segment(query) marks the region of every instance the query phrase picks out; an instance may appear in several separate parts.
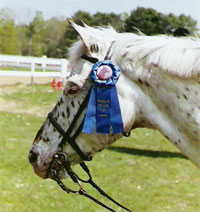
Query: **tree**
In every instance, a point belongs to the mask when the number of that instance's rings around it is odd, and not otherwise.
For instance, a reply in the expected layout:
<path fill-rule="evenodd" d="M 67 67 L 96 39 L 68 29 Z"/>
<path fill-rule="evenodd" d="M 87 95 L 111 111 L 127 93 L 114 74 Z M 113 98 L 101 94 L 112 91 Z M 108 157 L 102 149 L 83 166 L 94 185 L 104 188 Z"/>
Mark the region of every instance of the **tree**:
<path fill-rule="evenodd" d="M 1 10 L 0 13 L 0 53 L 7 54 L 19 54 L 18 41 L 18 31 L 16 26 L 14 20 L 10 14 L 13 11 L 9 10 Z"/>
<path fill-rule="evenodd" d="M 172 34 L 175 30 L 179 28 L 183 28 L 187 29 L 190 33 L 191 34 L 193 34 L 198 31 L 197 25 L 197 21 L 193 20 L 191 16 L 186 16 L 182 14 L 178 16 L 173 15 L 175 14 L 170 13 L 167 17 L 168 24 L 168 28 L 167 32 L 170 34 Z"/>
<path fill-rule="evenodd" d="M 130 16 L 125 20 L 125 31 L 130 32 L 136 32 L 138 28 L 139 30 L 147 35 L 158 34 L 164 34 L 168 23 L 166 18 L 163 14 L 159 13 L 155 10 L 150 8 L 147 9 L 145 8 L 140 7 L 135 10 L 131 12 Z"/>
<path fill-rule="evenodd" d="M 123 30 L 124 23 L 123 25 L 124 22 L 123 22 L 121 14 L 120 15 L 113 13 L 104 13 L 96 12 L 98 13 L 94 14 L 91 22 L 91 25 L 96 26 L 107 26 L 109 25 L 115 28 L 117 31 L 122 32 L 123 32 L 124 28 Z"/>
<path fill-rule="evenodd" d="M 28 35 L 30 39 L 29 42 L 30 47 L 29 52 L 30 50 L 29 55 L 40 56 L 44 55 L 46 51 L 46 48 L 45 41 L 47 38 L 48 34 L 46 31 L 45 25 L 45 21 L 44 21 L 42 12 L 38 11 L 37 10 L 34 19 L 29 25 L 29 30 L 27 35 Z"/>
<path fill-rule="evenodd" d="M 176 29 L 180 27 L 188 29 L 191 33 L 193 33 L 198 30 L 197 29 L 196 24 L 197 26 L 197 22 L 193 20 L 190 16 L 180 15 L 181 16 L 176 16 L 171 13 L 169 15 L 165 15 L 156 11 L 156 10 L 149 8 L 144 8 L 140 7 L 135 10 L 132 11 L 130 15 L 125 21 L 125 31 L 130 32 L 137 32 L 136 28 L 147 35 L 162 34 L 173 34 L 173 33 Z"/>
<path fill-rule="evenodd" d="M 46 49 L 46 55 L 49 57 L 61 57 L 61 51 L 59 48 L 59 44 L 63 37 L 64 37 L 65 31 L 67 25 L 67 21 L 62 18 L 60 19 L 54 17 L 50 19 L 45 22 L 45 27 L 48 34 L 46 35 L 45 44 L 47 48 Z"/>

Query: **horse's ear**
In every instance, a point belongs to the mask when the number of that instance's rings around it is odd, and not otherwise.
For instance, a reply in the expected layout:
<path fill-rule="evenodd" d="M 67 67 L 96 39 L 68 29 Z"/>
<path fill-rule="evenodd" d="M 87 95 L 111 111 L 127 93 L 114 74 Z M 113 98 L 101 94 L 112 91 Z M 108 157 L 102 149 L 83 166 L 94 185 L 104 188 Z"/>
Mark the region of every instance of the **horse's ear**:
<path fill-rule="evenodd" d="M 102 39 L 98 34 L 94 32 L 95 30 L 94 28 L 90 27 L 84 23 L 82 23 L 84 27 L 80 26 L 69 20 L 68 21 L 69 23 L 73 28 L 79 35 L 85 47 L 86 47 L 88 51 L 94 52 L 98 52 L 99 50 L 98 42 L 102 40 Z"/>

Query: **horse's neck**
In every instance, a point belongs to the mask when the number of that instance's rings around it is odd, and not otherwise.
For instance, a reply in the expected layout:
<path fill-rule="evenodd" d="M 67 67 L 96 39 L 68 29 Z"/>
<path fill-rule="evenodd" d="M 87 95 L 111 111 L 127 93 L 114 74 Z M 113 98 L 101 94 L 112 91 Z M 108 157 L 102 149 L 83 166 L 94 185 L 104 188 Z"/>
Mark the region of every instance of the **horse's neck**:
<path fill-rule="evenodd" d="M 144 91 L 149 95 L 152 101 L 160 112 L 171 122 L 171 124 L 177 127 L 179 132 L 183 133 L 191 139 L 193 140 L 198 138 L 200 135 L 198 131 L 200 124 L 200 119 L 198 120 L 200 104 L 200 85 L 196 80 L 188 79 L 181 79 L 168 74 L 165 72 L 157 70 L 154 74 L 153 72 L 147 81 L 149 86 L 145 85 Z M 193 126 L 191 132 L 191 127 L 187 126 Z"/>
<path fill-rule="evenodd" d="M 200 125 L 200 85 L 197 80 L 191 79 L 182 79 L 171 75 L 164 71 L 160 70 L 156 67 L 155 68 L 144 70 L 132 70 L 131 72 L 127 73 L 134 83 L 135 83 L 140 87 L 144 94 L 141 101 L 139 101 L 143 103 L 141 105 L 140 120 L 144 127 L 150 127 L 158 130 L 169 140 L 193 161 L 196 165 L 200 166 L 200 133 L 199 129 Z"/>

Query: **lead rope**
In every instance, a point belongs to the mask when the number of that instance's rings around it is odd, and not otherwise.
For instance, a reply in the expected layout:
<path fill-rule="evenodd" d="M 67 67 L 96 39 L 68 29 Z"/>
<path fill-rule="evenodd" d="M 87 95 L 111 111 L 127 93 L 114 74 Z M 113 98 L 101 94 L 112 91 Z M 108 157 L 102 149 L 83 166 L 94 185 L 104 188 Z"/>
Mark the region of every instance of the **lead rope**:
<path fill-rule="evenodd" d="M 81 195 L 86 197 L 90 199 L 96 203 L 110 211 L 115 212 L 117 212 L 111 208 L 100 201 L 86 192 L 83 188 L 80 182 L 81 181 L 82 183 L 89 184 L 94 188 L 102 195 L 104 196 L 115 204 L 124 209 L 128 211 L 128 212 L 132 212 L 132 211 L 128 209 L 113 199 L 98 186 L 92 179 L 92 177 L 88 168 L 85 163 L 80 163 L 80 165 L 82 168 L 87 174 L 89 178 L 88 180 L 84 180 L 79 177 L 78 176 L 71 168 L 69 162 L 66 161 L 66 157 L 65 153 L 61 152 L 54 155 L 54 158 L 50 168 L 51 174 L 51 178 L 56 181 L 60 188 L 65 192 L 69 194 L 71 193 L 72 194 Z M 55 168 L 59 166 L 63 166 L 72 180 L 72 181 L 78 185 L 80 189 L 77 191 L 67 188 L 60 179 L 57 174 L 57 168 Z"/>
<path fill-rule="evenodd" d="M 52 179 L 54 179 L 62 190 L 67 193 L 70 194 L 70 193 L 84 196 L 90 199 L 96 203 L 100 205 L 108 210 L 112 212 L 117 212 L 106 205 L 102 203 L 97 199 L 92 196 L 85 191 L 80 184 L 79 181 L 72 180 L 74 181 L 74 182 L 80 186 L 80 187 L 79 191 L 75 191 L 66 187 L 59 178 L 58 178 L 56 173 L 54 174 L 52 174 Z M 71 175 L 70 177 L 72 178 Z"/>
<path fill-rule="evenodd" d="M 88 175 L 89 176 L 89 180 L 86 182 L 88 183 L 94 188 L 102 195 L 104 196 L 115 204 L 124 209 L 130 212 L 133 212 L 127 208 L 116 201 L 101 189 L 92 179 L 92 177 L 88 168 L 85 163 L 80 163 L 80 165 L 83 169 Z M 84 181 L 79 178 L 80 181 L 84 182 Z"/>

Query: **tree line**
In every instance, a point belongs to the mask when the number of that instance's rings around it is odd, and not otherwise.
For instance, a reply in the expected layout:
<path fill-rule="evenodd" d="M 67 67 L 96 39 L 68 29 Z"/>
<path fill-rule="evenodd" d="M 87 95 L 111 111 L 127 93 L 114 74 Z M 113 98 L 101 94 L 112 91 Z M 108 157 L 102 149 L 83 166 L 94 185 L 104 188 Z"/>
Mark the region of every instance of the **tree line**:
<path fill-rule="evenodd" d="M 198 33 L 197 23 L 191 16 L 187 16 L 183 14 L 177 16 L 171 13 L 166 15 L 159 12 L 153 9 L 149 8 L 138 7 L 129 14 L 125 13 L 118 14 L 112 13 L 104 13 L 98 12 L 92 15 L 90 13 L 83 11 L 77 11 L 72 17 L 64 18 L 59 18 L 55 17 L 45 20 L 41 11 L 37 11 L 33 19 L 33 20 L 25 24 L 17 24 L 15 19 L 12 14 L 12 11 L 8 11 L 4 9 L 0 10 L 0 54 L 11 54 L 31 56 L 39 56 L 46 55 L 49 57 L 62 58 L 67 56 L 67 52 L 72 43 L 77 40 L 77 35 L 69 25 L 67 19 L 71 20 L 78 24 L 82 24 L 82 21 L 91 26 L 105 26 L 110 25 L 115 28 L 119 32 L 137 32 L 138 30 L 147 35 L 166 34 L 173 35 L 175 30 L 179 28 L 187 29 L 191 35 Z"/>

